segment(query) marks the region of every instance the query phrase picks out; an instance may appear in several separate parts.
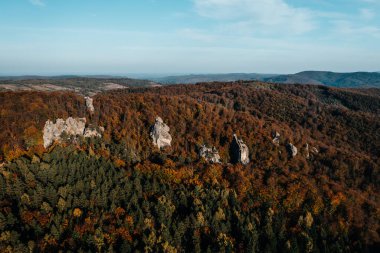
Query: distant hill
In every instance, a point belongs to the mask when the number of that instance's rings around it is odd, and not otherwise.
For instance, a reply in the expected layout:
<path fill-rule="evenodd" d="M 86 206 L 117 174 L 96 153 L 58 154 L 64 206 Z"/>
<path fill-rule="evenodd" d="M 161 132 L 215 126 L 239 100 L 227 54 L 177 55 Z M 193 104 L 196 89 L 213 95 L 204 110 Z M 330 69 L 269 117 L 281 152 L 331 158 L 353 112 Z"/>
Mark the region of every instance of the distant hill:
<path fill-rule="evenodd" d="M 305 71 L 299 73 L 287 75 L 281 75 L 264 79 L 264 81 L 278 83 L 284 83 L 291 84 L 295 83 L 304 84 L 317 84 L 336 87 L 380 87 L 380 73 L 376 72 L 362 72 L 344 73 L 340 73 L 321 71 Z"/>
<path fill-rule="evenodd" d="M 31 75 L 19 76 L 0 76 L 0 91 L 9 90 L 42 90 L 46 91 L 63 90 L 71 90 L 85 94 L 94 94 L 105 90 L 126 88 L 131 87 L 148 87 L 173 84 L 190 84 L 210 82 L 231 82 L 240 80 L 249 81 L 260 81 L 273 83 L 296 84 L 310 84 L 349 88 L 380 88 L 380 72 L 363 72 L 341 73 L 322 71 L 306 71 L 294 74 L 286 74 L 282 75 L 274 74 L 242 73 L 212 74 L 203 74 L 175 75 L 163 77 L 150 77 L 142 74 L 140 78 L 130 78 L 123 76 L 99 75 L 86 75 L 80 76 L 72 75 L 50 76 L 35 76 Z"/>
<path fill-rule="evenodd" d="M 187 75 L 171 76 L 156 78 L 151 78 L 151 80 L 164 84 L 191 84 L 203 82 L 215 82 L 213 81 L 222 82 L 227 82 L 241 80 L 255 80 L 262 81 L 267 78 L 274 77 L 278 75 L 269 74 L 245 73 L 230 73 L 226 74 L 193 74 Z"/>
<path fill-rule="evenodd" d="M 87 95 L 93 95 L 102 91 L 117 89 L 123 89 L 131 87 L 148 87 L 157 86 L 158 84 L 149 80 L 125 78 L 126 77 L 118 77 L 101 75 L 93 76 L 76 76 L 67 75 L 63 76 L 0 76 L 0 91 L 18 91 L 22 90 L 27 91 L 49 91 L 68 90 Z"/>
<path fill-rule="evenodd" d="M 246 74 L 242 73 L 220 74 L 205 74 L 195 75 L 197 74 L 188 75 L 170 76 L 150 79 L 163 84 L 191 84 L 203 82 L 225 82 L 241 80 L 253 80 L 277 83 L 296 84 L 310 84 L 323 85 L 335 87 L 348 87 L 352 88 L 367 87 L 380 87 L 380 72 L 363 72 L 341 73 L 322 71 L 305 71 L 300 73 L 283 75 L 250 73 Z"/>

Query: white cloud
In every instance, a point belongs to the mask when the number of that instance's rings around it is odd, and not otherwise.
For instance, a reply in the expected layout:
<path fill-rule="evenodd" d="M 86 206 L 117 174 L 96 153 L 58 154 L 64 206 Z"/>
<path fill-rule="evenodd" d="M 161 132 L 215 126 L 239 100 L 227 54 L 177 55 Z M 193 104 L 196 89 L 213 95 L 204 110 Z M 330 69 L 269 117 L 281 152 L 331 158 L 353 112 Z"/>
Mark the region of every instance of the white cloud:
<path fill-rule="evenodd" d="M 361 9 L 360 10 L 360 16 L 362 19 L 369 20 L 373 19 L 375 16 L 375 12 L 373 10 L 365 8 Z"/>
<path fill-rule="evenodd" d="M 29 0 L 30 3 L 37 6 L 45 6 L 45 3 L 41 0 Z"/>
<path fill-rule="evenodd" d="M 371 37 L 380 38 L 380 28 L 372 25 L 362 26 L 355 25 L 354 23 L 344 20 L 338 20 L 334 22 L 335 26 L 335 30 L 337 34 L 339 34 L 349 36 L 352 38 L 354 38 L 358 36 L 361 37 L 365 36 L 365 37 L 369 38 Z"/>
<path fill-rule="evenodd" d="M 197 13 L 201 16 L 230 22 L 245 29 L 249 28 L 252 32 L 261 31 L 277 33 L 279 32 L 292 33 L 304 33 L 314 29 L 315 25 L 313 18 L 313 13 L 309 9 L 303 8 L 296 8 L 289 5 L 283 0 L 194 0 Z"/>

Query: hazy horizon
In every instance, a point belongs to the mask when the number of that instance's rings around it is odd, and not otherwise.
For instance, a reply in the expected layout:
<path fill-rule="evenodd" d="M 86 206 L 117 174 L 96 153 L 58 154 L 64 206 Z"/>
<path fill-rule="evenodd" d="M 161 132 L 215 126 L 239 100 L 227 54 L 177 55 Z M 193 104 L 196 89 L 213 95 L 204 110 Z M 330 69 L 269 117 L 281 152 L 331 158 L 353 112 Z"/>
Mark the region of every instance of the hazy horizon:
<path fill-rule="evenodd" d="M 305 1 L 295 0 L 193 0 L 175 1 L 171 0 L 109 1 L 100 0 L 88 1 L 18 0 L 20 1 L 1 1 L 0 31 L 2 35 L 0 42 L 0 75 L 86 75 L 99 74 L 118 75 L 126 73 L 154 73 L 160 75 L 171 73 L 267 73 L 284 74 L 295 73 L 307 70 L 322 70 L 338 72 L 379 71 L 380 61 L 380 17 L 377 11 L 380 7 L 380 0 L 338 0 L 333 2 L 322 0 Z"/>
<path fill-rule="evenodd" d="M 244 72 L 234 72 L 214 73 L 210 72 L 198 73 L 194 73 L 190 72 L 186 73 L 65 73 L 31 74 L 6 74 L 0 73 L 0 77 L 21 77 L 25 76 L 38 77 L 61 77 L 67 76 L 90 77 L 103 77 L 101 76 L 116 78 L 134 78 L 138 79 L 149 78 L 161 78 L 173 76 L 179 76 L 202 75 L 222 75 L 245 74 L 250 75 L 248 74 L 267 75 L 290 75 L 299 73 L 304 72 L 330 72 L 342 74 L 360 72 L 376 73 L 380 73 L 380 71 L 363 71 L 341 72 L 335 72 L 327 70 L 304 70 L 299 72 L 291 73 L 262 73 L 250 72 L 252 73 Z"/>

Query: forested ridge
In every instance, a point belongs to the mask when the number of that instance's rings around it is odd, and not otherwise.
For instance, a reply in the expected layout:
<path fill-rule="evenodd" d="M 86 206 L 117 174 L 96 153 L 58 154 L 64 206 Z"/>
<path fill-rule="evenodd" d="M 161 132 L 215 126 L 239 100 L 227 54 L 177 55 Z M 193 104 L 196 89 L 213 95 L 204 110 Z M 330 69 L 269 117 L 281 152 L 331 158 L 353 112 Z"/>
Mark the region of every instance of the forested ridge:
<path fill-rule="evenodd" d="M 380 93 L 378 89 L 341 89 L 307 85 L 282 85 L 241 81 L 229 83 L 206 83 L 149 88 L 137 88 L 103 92 L 94 96 L 94 113 L 88 113 L 82 96 L 69 92 L 0 92 L 0 99 L 0 179 L 0 252 L 50 252 L 54 250 L 94 252 L 376 252 L 380 246 L 379 227 L 380 214 L 379 191 L 380 144 Z M 46 121 L 70 117 L 87 117 L 87 124 L 106 128 L 101 138 L 69 138 L 46 149 L 42 145 L 42 131 Z M 169 127 L 173 140 L 170 147 L 159 151 L 153 144 L 148 131 L 158 115 Z M 250 151 L 250 163 L 246 166 L 230 163 L 230 146 L 233 134 L 244 140 Z M 218 148 L 222 164 L 209 164 L 198 156 L 199 148 L 204 144 Z M 288 156 L 287 143 L 295 144 L 299 152 L 295 157 Z M 280 132 L 280 145 L 273 145 L 273 132 Z M 306 144 L 319 150 L 306 157 Z"/>

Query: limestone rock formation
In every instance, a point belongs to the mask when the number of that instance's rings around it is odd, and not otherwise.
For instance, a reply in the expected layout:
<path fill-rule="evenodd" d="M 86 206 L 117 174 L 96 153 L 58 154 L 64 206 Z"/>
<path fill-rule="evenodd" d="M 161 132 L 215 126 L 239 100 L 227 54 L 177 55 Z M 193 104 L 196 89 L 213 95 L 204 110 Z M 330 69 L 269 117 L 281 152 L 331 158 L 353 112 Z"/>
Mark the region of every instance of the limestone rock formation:
<path fill-rule="evenodd" d="M 97 137 L 102 137 L 102 135 L 98 132 L 96 128 L 91 128 L 93 127 L 87 128 L 85 127 L 86 123 L 86 118 L 74 118 L 70 117 L 65 120 L 61 119 L 57 119 L 55 123 L 50 120 L 46 121 L 43 131 L 43 135 L 44 147 L 47 148 L 52 145 L 54 141 L 61 141 L 63 133 L 70 137 L 75 136 L 82 136 L 86 138 Z M 100 131 L 103 129 L 104 132 L 104 128 L 99 127 Z"/>
<path fill-rule="evenodd" d="M 211 148 L 209 148 L 204 145 L 200 148 L 199 155 L 200 157 L 205 159 L 207 162 L 214 163 L 221 163 L 220 158 L 220 156 L 216 148 L 215 147 Z"/>
<path fill-rule="evenodd" d="M 297 155 L 298 151 L 297 147 L 296 147 L 291 143 L 290 143 L 287 145 L 288 151 L 291 157 L 295 157 Z"/>
<path fill-rule="evenodd" d="M 312 156 L 314 156 L 318 154 L 319 152 L 317 148 L 309 145 L 310 144 L 306 143 L 304 150 L 305 157 L 308 159 Z"/>
<path fill-rule="evenodd" d="M 46 148 L 50 146 L 53 142 L 57 140 L 61 140 L 61 136 L 64 132 L 65 133 L 70 136 L 83 135 L 84 133 L 85 128 L 86 120 L 85 118 L 74 118 L 70 117 L 65 120 L 61 119 L 57 119 L 55 124 L 49 120 L 46 122 L 44 127 L 43 134 L 44 147 Z"/>
<path fill-rule="evenodd" d="M 309 159 L 310 157 L 309 145 L 310 144 L 306 143 L 304 152 L 305 154 L 306 159 Z"/>
<path fill-rule="evenodd" d="M 280 134 L 276 131 L 272 133 L 272 139 L 273 137 L 272 143 L 276 145 L 277 147 L 280 143 L 280 141 L 279 137 L 280 139 Z"/>
<path fill-rule="evenodd" d="M 245 165 L 249 163 L 250 162 L 249 155 L 249 151 L 248 146 L 242 141 L 244 140 L 239 139 L 235 133 L 233 136 L 233 140 L 231 144 L 230 150 L 231 160 L 232 163 L 241 163 Z"/>
<path fill-rule="evenodd" d="M 315 147 L 311 147 L 311 153 L 315 155 L 319 153 L 319 150 Z"/>
<path fill-rule="evenodd" d="M 89 97 L 86 96 L 85 99 L 86 106 L 88 111 L 91 113 L 93 113 L 95 109 L 94 110 L 93 102 L 93 98 Z"/>
<path fill-rule="evenodd" d="M 155 124 L 152 126 L 150 131 L 150 135 L 153 140 L 153 144 L 159 148 L 160 149 L 167 146 L 171 146 L 172 137 L 169 133 L 170 129 L 163 121 L 161 117 L 156 117 Z"/>
<path fill-rule="evenodd" d="M 84 132 L 84 137 L 86 138 L 99 137 L 99 138 L 103 136 L 94 128 L 86 128 Z"/>

